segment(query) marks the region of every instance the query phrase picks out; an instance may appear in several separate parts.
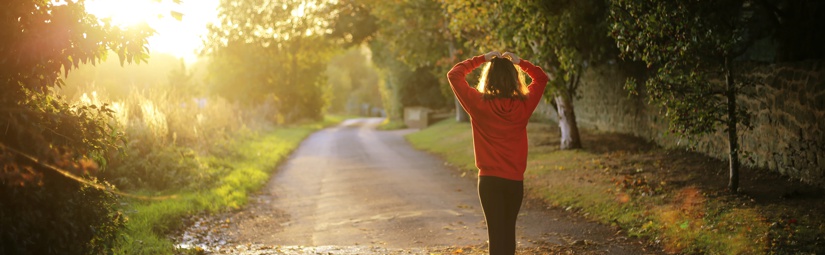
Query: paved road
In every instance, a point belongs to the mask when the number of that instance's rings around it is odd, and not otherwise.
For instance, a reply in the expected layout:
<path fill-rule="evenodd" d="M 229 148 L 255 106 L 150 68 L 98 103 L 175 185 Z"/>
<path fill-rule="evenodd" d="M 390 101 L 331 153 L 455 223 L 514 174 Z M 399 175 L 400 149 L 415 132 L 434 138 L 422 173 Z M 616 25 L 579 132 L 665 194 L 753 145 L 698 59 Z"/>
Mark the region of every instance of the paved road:
<path fill-rule="evenodd" d="M 375 118 L 347 120 L 338 126 L 320 131 L 307 138 L 273 177 L 266 187 L 246 209 L 221 218 L 219 222 L 225 222 L 219 235 L 235 244 L 253 244 L 264 248 L 276 246 L 297 247 L 324 247 L 328 251 L 340 251 L 355 254 L 368 252 L 358 247 L 383 248 L 378 253 L 405 251 L 416 254 L 432 247 L 485 246 L 486 230 L 476 191 L 475 176 L 460 176 L 460 172 L 444 164 L 439 158 L 411 148 L 402 136 L 414 130 L 379 131 L 374 128 L 383 120 Z M 564 212 L 530 204 L 523 206 L 518 223 L 518 235 L 519 247 L 531 247 L 536 242 L 564 245 L 589 245 L 591 252 L 610 254 L 641 254 L 641 247 L 618 239 L 610 228 L 582 220 Z"/>
<path fill-rule="evenodd" d="M 410 147 L 403 138 L 404 131 L 382 132 L 374 129 L 382 119 L 357 119 L 346 121 L 338 126 L 315 133 L 302 143 L 285 165 L 279 170 L 266 188 L 265 194 L 257 200 L 267 203 L 266 209 L 275 210 L 285 217 L 272 217 L 240 223 L 239 228 L 253 231 L 239 231 L 237 237 L 241 241 L 253 241 L 270 244 L 315 246 L 322 245 L 350 246 L 355 245 L 377 245 L 396 248 L 442 245 L 469 245 L 483 243 L 487 237 L 473 182 L 454 176 L 458 172 L 444 166 L 440 160 Z"/>

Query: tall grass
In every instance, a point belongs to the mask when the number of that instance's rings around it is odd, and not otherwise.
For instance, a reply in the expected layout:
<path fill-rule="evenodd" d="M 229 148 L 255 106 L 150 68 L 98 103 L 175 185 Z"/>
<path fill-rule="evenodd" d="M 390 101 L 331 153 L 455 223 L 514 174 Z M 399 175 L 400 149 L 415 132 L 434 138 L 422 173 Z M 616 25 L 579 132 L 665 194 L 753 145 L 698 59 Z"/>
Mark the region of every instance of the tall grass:
<path fill-rule="evenodd" d="M 156 201 L 147 201 L 135 200 L 129 201 L 126 207 L 129 218 L 127 225 L 128 230 L 116 253 L 121 254 L 164 254 L 174 252 L 174 245 L 166 236 L 173 230 L 181 227 L 181 219 L 186 216 L 204 212 L 214 212 L 241 207 L 246 203 L 249 193 L 262 187 L 278 164 L 299 144 L 302 139 L 320 127 L 320 125 L 303 125 L 294 127 L 282 128 L 235 143 L 230 147 L 237 152 L 236 155 L 224 158 L 211 158 L 220 162 L 226 167 L 219 169 L 206 168 L 206 171 L 217 171 L 222 173 L 215 181 L 201 189 L 178 192 L 175 197 Z"/>
<path fill-rule="evenodd" d="M 121 148 L 116 152 L 111 152 L 102 172 L 102 178 L 130 194 L 159 198 L 151 200 L 123 198 L 121 209 L 128 218 L 126 229 L 115 250 L 115 254 L 169 254 L 177 252 L 167 235 L 180 227 L 185 216 L 238 208 L 246 203 L 248 194 L 264 185 L 277 165 L 311 132 L 341 120 L 329 117 L 323 121 L 283 126 L 274 125 L 274 110 L 266 104 L 255 107 L 244 107 L 226 101 L 219 97 L 198 97 L 166 87 L 139 90 L 134 89 L 127 96 L 109 97 L 105 90 L 92 84 L 79 87 L 75 95 L 67 95 L 78 103 L 92 105 L 109 104 L 114 111 L 110 124 L 123 134 Z"/>

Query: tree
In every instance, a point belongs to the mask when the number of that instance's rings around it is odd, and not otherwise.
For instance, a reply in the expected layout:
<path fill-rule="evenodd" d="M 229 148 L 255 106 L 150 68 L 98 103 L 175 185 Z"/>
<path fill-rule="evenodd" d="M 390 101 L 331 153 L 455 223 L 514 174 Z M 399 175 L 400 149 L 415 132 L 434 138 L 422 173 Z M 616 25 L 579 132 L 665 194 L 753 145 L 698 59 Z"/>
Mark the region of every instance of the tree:
<path fill-rule="evenodd" d="M 382 69 L 382 94 L 389 118 L 396 119 L 401 118 L 401 108 L 407 105 L 416 105 L 437 108 L 445 107 L 450 100 L 455 101 L 445 79 L 441 78 L 456 61 L 458 55 L 464 52 L 462 43 L 456 41 L 447 26 L 449 17 L 437 0 L 405 0 L 392 2 L 373 0 L 342 0 L 333 5 L 329 12 L 333 14 L 333 30 L 332 35 L 345 41 L 344 46 L 348 47 L 361 43 L 369 44 L 378 68 Z M 455 102 L 457 117 L 460 121 L 468 121 L 468 117 L 461 106 Z"/>
<path fill-rule="evenodd" d="M 57 94 L 66 96 L 69 100 L 79 97 L 82 93 L 94 90 L 112 100 L 124 100 L 131 92 L 149 89 L 156 85 L 168 83 L 169 79 L 165 74 L 180 67 L 180 59 L 172 55 L 160 53 L 153 53 L 148 57 L 152 61 L 146 63 L 121 65 L 118 58 L 108 58 L 92 65 L 91 63 L 81 64 L 78 68 L 71 70 L 71 75 L 65 77 L 64 82 L 71 86 L 62 86 L 58 89 Z"/>
<path fill-rule="evenodd" d="M 291 0 L 287 1 L 261 0 L 257 1 L 225 0 L 220 3 L 221 14 L 221 23 L 210 26 L 204 54 L 210 56 L 212 61 L 210 67 L 212 91 L 235 101 L 253 104 L 269 101 L 274 103 L 274 107 L 279 114 L 278 122 L 292 122 L 303 118 L 320 119 L 326 103 L 323 97 L 323 87 L 326 83 L 324 72 L 327 63 L 335 49 L 332 40 L 328 40 L 329 15 L 325 11 L 326 2 L 320 0 L 312 1 Z"/>
<path fill-rule="evenodd" d="M 373 0 L 339 0 L 334 3 L 327 6 L 325 11 L 330 14 L 330 27 L 331 31 L 329 37 L 337 41 L 346 48 L 357 47 L 370 40 L 374 37 L 379 28 L 377 18 L 372 15 L 370 5 L 380 3 Z"/>
<path fill-rule="evenodd" d="M 191 68 L 187 68 L 183 58 L 178 59 L 179 67 L 168 71 L 168 82 L 166 82 L 169 91 L 176 96 L 191 97 L 196 97 L 201 94 L 200 87 L 194 80 L 194 74 Z"/>
<path fill-rule="evenodd" d="M 328 95 L 330 99 L 330 112 L 368 115 L 372 115 L 371 111 L 363 106 L 370 108 L 382 105 L 379 89 L 379 75 L 377 70 L 370 61 L 369 51 L 366 46 L 350 49 L 343 54 L 332 58 L 327 68 L 327 75 L 329 79 Z"/>
<path fill-rule="evenodd" d="M 457 50 L 446 26 L 447 18 L 439 3 L 434 0 L 405 0 L 392 3 L 384 1 L 369 1 L 370 12 L 376 19 L 379 27 L 373 40 L 379 41 L 370 44 L 375 55 L 394 59 L 379 63 L 379 68 L 389 68 L 387 80 L 390 84 L 397 86 L 396 91 L 402 106 L 410 106 L 415 105 L 433 108 L 456 107 L 459 117 L 464 110 L 457 104 L 453 104 L 455 100 L 444 76 L 454 63 L 456 58 Z M 396 61 L 405 64 L 397 66 Z M 381 57 L 375 60 L 381 62 Z M 467 118 L 458 118 L 463 121 Z"/>
<path fill-rule="evenodd" d="M 552 79 L 544 95 L 552 98 L 551 103 L 557 111 L 561 133 L 561 149 L 582 148 L 575 116 L 573 102 L 583 74 L 589 64 L 602 60 L 608 51 L 609 39 L 606 35 L 605 13 L 606 7 L 603 1 L 594 0 L 574 1 L 503 1 L 493 2 L 476 0 L 478 1 L 444 1 L 445 8 L 452 16 L 450 27 L 457 36 L 466 38 L 469 43 L 478 48 L 506 48 L 520 54 L 526 59 L 536 59 Z"/>
<path fill-rule="evenodd" d="M 451 98 L 445 95 L 440 86 L 439 76 L 435 75 L 432 67 L 428 66 L 413 69 L 407 64 L 398 59 L 397 54 L 388 48 L 387 42 L 379 37 L 379 39 L 370 41 L 369 45 L 373 55 L 372 59 L 382 74 L 382 83 L 380 88 L 387 114 L 390 119 L 399 120 L 402 116 L 402 111 L 405 106 L 420 106 L 437 109 L 449 106 L 451 102 Z"/>
<path fill-rule="evenodd" d="M 737 58 L 743 54 L 754 40 L 765 36 L 769 29 L 752 27 L 754 19 L 760 17 L 761 9 L 751 0 L 728 0 L 706 1 L 701 0 L 679 1 L 613 0 L 610 5 L 611 35 L 615 39 L 623 57 L 644 62 L 652 70 L 652 74 L 644 84 L 644 91 L 649 102 L 660 107 L 669 123 L 671 131 L 690 137 L 716 132 L 722 127 L 727 134 L 729 149 L 729 179 L 728 188 L 732 193 L 738 190 L 739 171 L 740 163 L 739 159 L 738 126 L 750 127 L 749 112 L 736 99 L 742 93 L 740 87 L 750 84 L 738 76 Z M 642 89 L 631 78 L 626 87 L 632 94 Z M 721 79 L 724 83 L 720 87 L 713 79 Z"/>
<path fill-rule="evenodd" d="M 4 127 L 4 134 L 0 139 L 0 226 L 0 254 L 95 254 L 109 252 L 125 219 L 115 208 L 116 198 L 105 190 L 107 185 L 94 180 L 94 174 L 104 166 L 110 150 L 116 147 L 117 132 L 107 125 L 111 112 L 108 107 L 95 105 L 70 105 L 54 95 L 53 90 L 64 85 L 61 78 L 82 63 L 99 63 L 111 50 L 117 54 L 121 62 L 141 62 L 147 60 L 146 38 L 154 32 L 147 26 L 120 28 L 86 13 L 83 1 L 64 1 L 59 4 L 54 1 L 41 0 L 37 1 L 11 0 L 0 4 L 0 103 L 0 125 Z"/>

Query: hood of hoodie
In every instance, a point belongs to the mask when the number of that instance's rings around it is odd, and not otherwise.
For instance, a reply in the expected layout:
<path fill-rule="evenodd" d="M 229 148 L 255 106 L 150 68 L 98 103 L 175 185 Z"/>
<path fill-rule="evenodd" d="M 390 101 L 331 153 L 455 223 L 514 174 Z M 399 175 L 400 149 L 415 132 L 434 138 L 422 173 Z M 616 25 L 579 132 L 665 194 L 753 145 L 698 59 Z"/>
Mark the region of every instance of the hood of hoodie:
<path fill-rule="evenodd" d="M 525 114 L 524 114 L 526 106 L 526 101 L 513 98 L 496 98 L 498 99 L 485 100 L 492 113 L 493 114 L 502 120 L 510 122 L 516 122 L 521 121 Z"/>

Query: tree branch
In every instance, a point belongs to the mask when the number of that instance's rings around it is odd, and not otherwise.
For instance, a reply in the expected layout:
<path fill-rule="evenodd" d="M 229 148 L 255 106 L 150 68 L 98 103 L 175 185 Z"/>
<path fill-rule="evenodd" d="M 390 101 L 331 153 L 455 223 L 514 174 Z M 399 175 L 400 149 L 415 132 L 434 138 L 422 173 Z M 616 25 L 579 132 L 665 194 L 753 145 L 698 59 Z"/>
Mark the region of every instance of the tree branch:
<path fill-rule="evenodd" d="M 23 152 L 1 143 L 0 144 L 0 148 L 4 149 L 19 155 L 33 162 L 34 163 L 80 183 L 85 184 L 96 189 L 127 197 L 143 200 L 163 200 L 175 198 L 177 197 L 177 195 L 161 196 L 144 196 L 131 194 L 116 190 L 115 189 L 86 179 L 75 175 L 68 171 L 45 162 L 35 157 Z"/>

